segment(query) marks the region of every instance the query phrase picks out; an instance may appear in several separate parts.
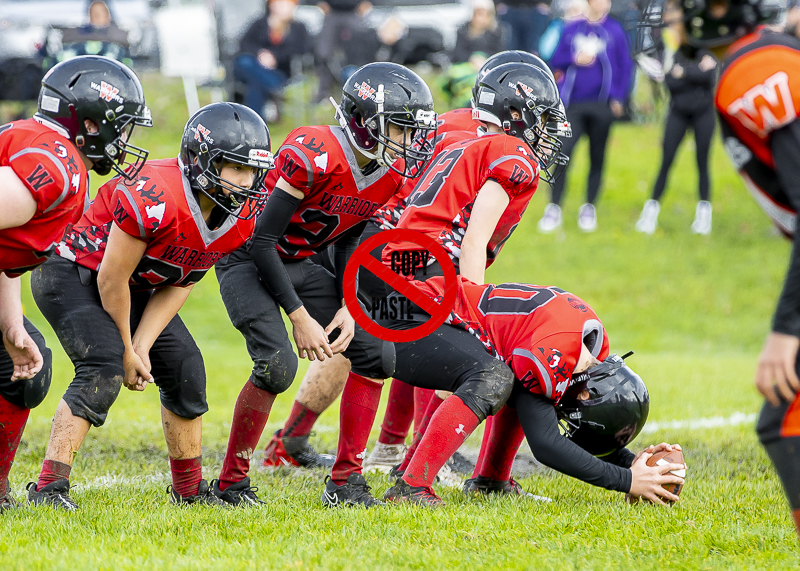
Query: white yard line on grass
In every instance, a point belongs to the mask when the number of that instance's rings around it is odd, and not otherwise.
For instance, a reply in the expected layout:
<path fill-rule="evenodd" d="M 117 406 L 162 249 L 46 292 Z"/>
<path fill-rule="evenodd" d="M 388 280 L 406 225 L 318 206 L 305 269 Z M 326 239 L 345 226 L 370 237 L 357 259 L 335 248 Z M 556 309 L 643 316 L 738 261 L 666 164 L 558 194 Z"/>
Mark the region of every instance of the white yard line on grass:
<path fill-rule="evenodd" d="M 696 430 L 740 425 L 754 423 L 757 417 L 757 413 L 749 413 L 737 412 L 727 417 L 719 416 L 709 417 L 687 420 L 679 420 L 659 422 L 655 421 L 647 423 L 642 430 L 642 434 L 648 434 L 665 430 Z"/>

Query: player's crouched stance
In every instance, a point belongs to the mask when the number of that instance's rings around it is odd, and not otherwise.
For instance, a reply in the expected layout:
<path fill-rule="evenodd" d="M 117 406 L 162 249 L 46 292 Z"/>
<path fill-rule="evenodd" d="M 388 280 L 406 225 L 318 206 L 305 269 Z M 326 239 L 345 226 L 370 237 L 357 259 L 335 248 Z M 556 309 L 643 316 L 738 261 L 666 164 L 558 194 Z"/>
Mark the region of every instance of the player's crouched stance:
<path fill-rule="evenodd" d="M 638 458 L 623 448 L 642 430 L 649 408 L 649 397 L 643 382 L 615 355 L 608 357 L 608 340 L 600 319 L 583 300 L 556 287 L 521 284 L 477 285 L 459 275 L 456 302 L 447 323 L 420 341 L 396 344 L 397 360 L 396 376 L 414 386 L 454 392 L 438 408 L 404 473 L 384 495 L 385 500 L 435 506 L 443 503 L 431 487 L 438 470 L 487 416 L 495 415 L 489 438 L 485 439 L 473 478 L 466 483 L 466 491 L 522 493 L 510 478 L 511 466 L 524 434 L 537 458 L 552 468 L 595 485 L 660 502 L 659 496 L 672 501 L 678 499 L 660 486 L 667 483 L 683 483 L 683 478 L 665 473 L 685 468 L 677 463 L 647 468 L 648 449 Z M 565 416 L 574 425 L 573 441 L 560 435 L 555 407 L 566 395 Z M 444 278 L 434 277 L 416 285 L 431 298 L 440 299 L 444 293 Z M 386 325 L 402 330 L 415 322 L 389 321 Z"/>
<path fill-rule="evenodd" d="M 169 453 L 172 475 L 171 498 L 175 504 L 194 503 L 221 505 L 201 476 L 201 415 L 207 411 L 204 363 L 199 349 L 177 313 L 193 287 L 219 259 L 243 245 L 253 234 L 254 218 L 264 197 L 263 178 L 273 165 L 268 127 L 256 113 L 240 105 L 219 102 L 200 109 L 187 123 L 181 144 L 180 158 L 149 161 L 134 180 L 113 179 L 102 187 L 90 208 L 66 236 L 54 257 L 32 276 L 34 299 L 58 336 L 75 367 L 75 376 L 58 406 L 39 480 L 29 484 L 29 504 L 47 504 L 74 511 L 78 505 L 69 497 L 69 477 L 74 456 L 92 426 L 101 427 L 123 384 L 131 390 L 143 390 L 152 381 L 159 387 L 163 428 Z"/>
<path fill-rule="evenodd" d="M 30 411 L 44 400 L 50 385 L 53 360 L 42 335 L 23 315 L 20 297 L 20 275 L 37 267 L 51 255 L 67 227 L 80 218 L 88 198 L 88 168 L 102 174 L 129 167 L 134 173 L 147 157 L 147 152 L 127 144 L 134 125 L 150 126 L 150 121 L 141 86 L 135 74 L 123 64 L 105 58 L 79 57 L 55 66 L 43 80 L 36 114 L 33 119 L 13 122 L 0 127 L 0 270 L 0 330 L 4 339 L 0 349 L 0 511 L 16 505 L 8 483 L 8 475 Z M 125 162 L 125 156 L 134 160 L 134 165 Z"/>

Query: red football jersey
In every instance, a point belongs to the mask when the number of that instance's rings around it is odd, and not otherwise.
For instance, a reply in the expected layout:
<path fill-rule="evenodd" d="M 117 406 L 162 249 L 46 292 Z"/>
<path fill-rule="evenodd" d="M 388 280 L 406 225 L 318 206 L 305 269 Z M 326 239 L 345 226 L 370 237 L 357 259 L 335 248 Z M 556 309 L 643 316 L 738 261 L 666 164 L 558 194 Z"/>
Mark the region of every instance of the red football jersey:
<path fill-rule="evenodd" d="M 58 247 L 58 255 L 97 271 L 102 261 L 112 222 L 132 237 L 148 242 L 145 252 L 131 278 L 130 283 L 133 290 L 144 290 L 169 286 L 188 286 L 198 282 L 218 260 L 237 249 L 253 236 L 255 220 L 241 220 L 229 215 L 219 229 L 209 230 L 178 159 L 149 160 L 132 182 L 126 182 L 119 178 L 114 178 L 101 187 L 92 205 Z"/>
<path fill-rule="evenodd" d="M 283 259 L 301 259 L 322 251 L 349 229 L 372 216 L 402 185 L 405 178 L 385 166 L 365 176 L 358 166 L 355 155 L 344 132 L 340 127 L 322 126 L 309 126 L 292 130 L 275 156 L 276 168 L 268 173 L 265 186 L 271 193 L 280 178 L 304 193 L 305 197 L 299 205 L 276 248 Z"/>
<path fill-rule="evenodd" d="M 609 355 L 609 344 L 606 332 L 597 315 L 584 301 L 570 293 L 556 287 L 509 283 L 477 285 L 458 275 L 458 289 L 454 307 L 446 322 L 464 329 L 478 338 L 492 355 L 508 364 L 519 381 L 533 394 L 541 394 L 557 404 L 568 388 L 580 355 L 584 338 L 593 333 L 593 344 L 589 349 L 596 358 L 603 360 Z M 444 277 L 433 277 L 423 282 L 414 282 L 424 293 L 440 302 L 444 294 Z"/>
<path fill-rule="evenodd" d="M 487 268 L 493 261 L 518 224 L 538 185 L 539 164 L 526 145 L 515 138 L 504 134 L 486 134 L 478 138 L 464 140 L 449 146 L 433 160 L 416 186 L 396 227 L 419 231 L 436 240 L 444 247 L 457 267 L 463 238 L 479 191 L 489 178 L 499 183 L 511 199 L 487 245 Z M 393 251 L 416 250 L 420 248 L 413 243 L 389 243 L 383 251 L 383 261 L 388 265 Z"/>
<path fill-rule="evenodd" d="M 780 230 L 789 235 L 794 233 L 796 222 L 796 212 L 782 189 L 775 172 L 771 148 L 771 136 L 774 131 L 798 119 L 800 115 L 800 41 L 794 37 L 762 30 L 743 38 L 732 47 L 731 54 L 725 61 L 717 87 L 715 102 L 720 118 L 725 149 L 742 176 L 750 192 Z"/>
<path fill-rule="evenodd" d="M 15 277 L 40 265 L 52 254 L 68 227 L 79 219 L 88 203 L 88 174 L 84 162 L 62 128 L 47 120 L 29 119 L 6 124 L 0 127 L 0 166 L 10 167 L 31 193 L 37 205 L 34 217 L 22 226 L 0 230 L 0 271 L 11 277 Z"/>
<path fill-rule="evenodd" d="M 472 118 L 472 108 L 460 108 L 438 115 L 437 121 L 437 134 L 447 133 L 453 131 L 465 131 L 470 133 L 475 137 L 481 134 L 484 129 L 484 124 Z"/>
<path fill-rule="evenodd" d="M 409 198 L 417 184 L 418 179 L 407 178 L 404 182 L 399 191 L 392 196 L 375 214 L 371 219 L 384 230 L 396 228 L 400 218 L 407 207 Z M 449 130 L 437 134 L 432 160 L 446 148 L 454 143 L 478 137 L 477 135 L 468 131 Z"/>

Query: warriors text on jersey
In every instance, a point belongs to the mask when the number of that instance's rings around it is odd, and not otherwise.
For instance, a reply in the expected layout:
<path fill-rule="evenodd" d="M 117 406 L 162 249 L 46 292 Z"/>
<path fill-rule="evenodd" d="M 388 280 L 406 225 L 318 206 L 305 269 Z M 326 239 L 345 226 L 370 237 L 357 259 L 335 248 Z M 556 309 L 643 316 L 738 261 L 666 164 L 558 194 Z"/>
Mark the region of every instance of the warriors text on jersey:
<path fill-rule="evenodd" d="M 84 211 L 88 197 L 88 175 L 84 162 L 60 126 L 45 120 L 29 119 L 6 124 L 0 127 L 0 166 L 10 167 L 30 192 L 36 204 L 34 217 L 22 226 L 0 230 L 0 271 L 12 277 L 33 269 L 45 261 L 63 237 L 68 226 L 76 222 Z"/>
<path fill-rule="evenodd" d="M 488 180 L 495 180 L 511 198 L 487 245 L 487 267 L 493 262 L 505 242 L 516 227 L 538 185 L 539 164 L 525 144 L 513 137 L 503 134 L 487 134 L 475 139 L 469 139 L 450 145 L 433 160 L 417 184 L 397 227 L 419 231 L 438 241 L 445 248 L 457 267 L 461 246 L 478 192 Z M 388 263 L 394 251 L 415 250 L 419 247 L 410 243 L 389 243 L 383 251 L 383 262 Z"/>
<path fill-rule="evenodd" d="M 478 338 L 491 354 L 508 364 L 519 381 L 532 393 L 543 395 L 555 403 L 559 401 L 568 387 L 579 359 L 584 339 L 591 339 L 589 349 L 596 358 L 603 360 L 608 356 L 609 344 L 605 330 L 597 315 L 584 301 L 570 293 L 555 287 L 521 284 L 477 285 L 459 275 L 456 301 L 447 323 L 464 329 Z M 436 276 L 414 284 L 425 294 L 438 301 L 444 297 L 444 278 Z"/>
<path fill-rule="evenodd" d="M 58 255 L 97 271 L 102 261 L 112 223 L 133 237 L 147 242 L 146 250 L 131 278 L 131 288 L 139 290 L 176 285 L 187 286 L 198 282 L 219 259 L 242 246 L 252 236 L 255 220 L 241 220 L 229 215 L 217 230 L 209 230 L 178 159 L 149 160 L 133 181 L 127 183 L 118 177 L 102 186 L 91 207 L 67 234 L 64 241 L 58 248 Z"/>
<path fill-rule="evenodd" d="M 276 168 L 269 172 L 265 185 L 272 192 L 280 177 L 305 195 L 294 214 L 289 225 L 277 245 L 277 250 L 282 259 L 301 259 L 322 251 L 350 228 L 371 217 L 403 184 L 404 178 L 384 166 L 367 175 L 362 174 L 346 135 L 340 127 L 312 126 L 295 129 L 291 132 L 275 156 Z"/>
<path fill-rule="evenodd" d="M 791 235 L 795 229 L 796 211 L 781 188 L 775 170 L 771 147 L 771 136 L 773 132 L 797 120 L 800 109 L 800 40 L 789 35 L 760 31 L 745 37 L 733 45 L 722 69 L 715 99 L 720 116 L 725 149 L 740 172 L 750 192 L 780 230 Z"/>

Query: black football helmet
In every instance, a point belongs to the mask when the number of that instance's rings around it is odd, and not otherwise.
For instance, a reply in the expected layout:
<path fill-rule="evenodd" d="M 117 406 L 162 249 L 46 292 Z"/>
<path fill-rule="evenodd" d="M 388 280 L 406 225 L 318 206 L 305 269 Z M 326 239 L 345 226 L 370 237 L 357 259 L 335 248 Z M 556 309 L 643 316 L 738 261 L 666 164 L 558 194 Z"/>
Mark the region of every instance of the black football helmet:
<path fill-rule="evenodd" d="M 662 48 L 661 29 L 680 20 L 684 23 L 686 31 L 686 40 L 689 45 L 699 48 L 710 48 L 729 45 L 741 37 L 753 31 L 759 24 L 778 23 L 787 11 L 787 0 L 650 0 L 643 11 L 638 26 L 636 53 L 655 54 Z"/>
<path fill-rule="evenodd" d="M 152 122 L 140 81 L 134 72 L 122 63 L 108 58 L 95 56 L 79 56 L 57 64 L 44 76 L 38 102 L 38 115 L 57 123 L 67 131 L 69 138 L 81 152 L 93 162 L 92 170 L 101 175 L 107 175 L 112 169 L 127 180 L 133 180 L 146 161 L 149 152 L 130 143 L 134 126 L 152 127 Z M 90 133 L 84 124 L 87 119 L 96 124 L 98 132 Z"/>
<path fill-rule="evenodd" d="M 639 434 L 647 419 L 649 411 L 649 394 L 641 378 L 627 366 L 622 357 L 611 355 L 600 364 L 577 376 L 555 409 L 569 437 L 586 451 L 596 456 L 606 456 L 626 446 Z M 586 389 L 590 397 L 586 401 L 575 398 Z"/>
<path fill-rule="evenodd" d="M 204 194 L 225 211 L 241 219 L 249 219 L 258 214 L 268 195 L 263 183 L 266 173 L 275 167 L 268 127 L 259 115 L 247 107 L 234 103 L 223 102 L 207 105 L 195 113 L 186 124 L 181 142 L 180 157 L 185 174 L 194 189 Z M 222 178 L 220 172 L 225 161 L 256 168 L 256 175 L 250 187 L 242 187 Z"/>
<path fill-rule="evenodd" d="M 480 80 L 473 109 L 473 119 L 493 124 L 500 127 L 508 134 L 522 140 L 530 147 L 541 166 L 540 178 L 551 184 L 559 175 L 570 159 L 560 151 L 563 142 L 558 138 L 572 135 L 557 88 L 551 73 L 533 65 L 522 63 L 507 63 L 494 68 Z M 519 119 L 514 119 L 512 112 L 519 112 Z"/>
<path fill-rule="evenodd" d="M 331 98 L 336 111 L 335 118 L 347 134 L 350 141 L 361 153 L 405 177 L 412 178 L 419 176 L 433 155 L 437 118 L 430 89 L 422 78 L 405 67 L 394 63 L 376 62 L 361 67 L 351 75 L 342 88 L 342 99 L 339 105 Z M 393 125 L 404 133 L 406 144 L 401 144 L 389 138 L 389 125 Z M 395 166 L 399 158 L 403 159 L 402 171 Z M 393 160 L 386 152 L 391 150 L 397 156 Z"/>
<path fill-rule="evenodd" d="M 552 72 L 544 61 L 537 56 L 528 52 L 520 50 L 506 50 L 497 53 L 488 58 L 484 63 L 478 72 L 475 84 L 473 88 L 472 99 L 473 106 L 476 99 L 478 88 L 481 81 L 491 70 L 501 65 L 508 63 L 526 63 L 544 70 L 552 76 Z"/>

